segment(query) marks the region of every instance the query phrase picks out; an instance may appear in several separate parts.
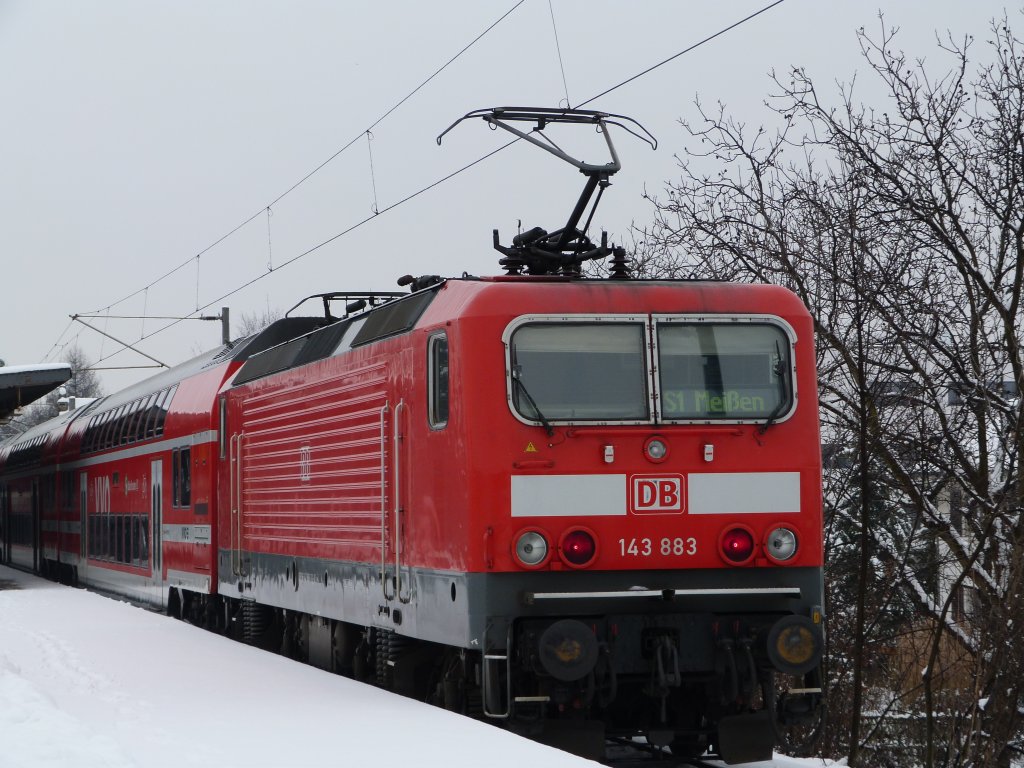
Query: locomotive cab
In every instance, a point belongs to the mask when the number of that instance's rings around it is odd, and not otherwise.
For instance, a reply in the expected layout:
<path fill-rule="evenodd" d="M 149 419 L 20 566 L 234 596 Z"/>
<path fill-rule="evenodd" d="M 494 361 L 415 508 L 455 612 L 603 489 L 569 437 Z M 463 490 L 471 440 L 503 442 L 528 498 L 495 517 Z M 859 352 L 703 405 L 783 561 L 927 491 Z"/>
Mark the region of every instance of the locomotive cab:
<path fill-rule="evenodd" d="M 630 739 L 639 734 L 680 754 L 701 754 L 711 743 L 729 763 L 766 758 L 784 725 L 818 710 L 822 640 L 820 481 L 810 320 L 792 294 L 774 287 L 633 282 L 616 284 L 533 278 L 498 280 L 486 304 L 493 309 L 516 290 L 539 306 L 560 306 L 558 313 L 534 311 L 516 315 L 501 330 L 504 392 L 480 379 L 467 389 L 489 395 L 489 409 L 472 394 L 465 402 L 468 425 L 486 424 L 486 454 L 502 465 L 503 478 L 489 488 L 503 503 L 482 505 L 500 512 L 488 517 L 496 542 L 488 600 L 505 594 L 509 616 L 488 616 L 484 708 L 490 717 L 545 724 L 577 741 L 590 732 L 596 753 L 606 737 Z M 466 348 L 460 358 L 465 379 L 484 367 L 483 356 Z M 483 342 L 466 332 L 471 350 Z"/>

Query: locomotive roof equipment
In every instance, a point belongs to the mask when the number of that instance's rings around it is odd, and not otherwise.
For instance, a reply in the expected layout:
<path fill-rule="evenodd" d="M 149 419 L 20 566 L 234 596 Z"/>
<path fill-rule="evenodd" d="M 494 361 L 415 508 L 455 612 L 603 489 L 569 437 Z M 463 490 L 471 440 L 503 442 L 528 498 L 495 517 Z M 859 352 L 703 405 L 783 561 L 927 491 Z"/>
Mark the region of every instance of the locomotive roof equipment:
<path fill-rule="evenodd" d="M 437 137 L 437 143 L 459 123 L 469 118 L 481 118 L 493 128 L 500 128 L 541 148 L 575 167 L 587 177 L 587 182 L 565 226 L 551 233 L 537 226 L 514 237 L 511 246 L 501 246 L 497 228 L 493 232 L 493 247 L 505 256 L 499 262 L 509 275 L 520 275 L 525 270 L 528 275 L 579 275 L 583 262 L 611 256 L 610 277 L 621 280 L 629 277 L 624 248 L 607 245 L 607 234 L 602 232 L 601 245 L 595 245 L 587 235 L 597 206 L 613 175 L 622 168 L 608 129 L 609 124 L 618 126 L 657 149 L 657 140 L 639 122 L 626 116 L 590 110 L 529 107 L 498 107 L 471 111 L 456 121 Z M 587 163 L 568 154 L 543 132 L 552 123 L 594 125 L 604 138 L 611 158 L 606 164 Z M 536 126 L 528 133 L 511 126 L 511 122 L 534 122 Z M 595 191 L 596 196 L 583 229 L 577 227 Z M 635 130 L 625 123 L 631 123 Z"/>

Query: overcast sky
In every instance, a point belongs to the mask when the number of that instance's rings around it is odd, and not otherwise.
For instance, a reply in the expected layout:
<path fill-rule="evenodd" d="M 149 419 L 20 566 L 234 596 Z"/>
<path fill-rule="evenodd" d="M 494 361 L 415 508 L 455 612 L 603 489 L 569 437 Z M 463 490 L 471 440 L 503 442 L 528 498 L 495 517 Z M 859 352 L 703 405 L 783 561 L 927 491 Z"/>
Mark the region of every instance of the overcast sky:
<path fill-rule="evenodd" d="M 286 310 L 306 295 L 334 290 L 394 290 L 401 274 L 495 274 L 492 228 L 507 242 L 518 226 L 561 227 L 585 180 L 573 168 L 521 142 L 290 264 L 284 263 L 491 151 L 507 140 L 478 121 L 464 123 L 436 146 L 435 136 L 466 111 L 490 106 L 579 104 L 769 4 L 769 0 L 721 2 L 674 0 L 525 0 L 473 46 L 366 135 L 364 131 L 516 4 L 516 0 L 351 2 L 162 0 L 0 0 L 0 357 L 10 364 L 60 360 L 61 345 L 75 340 L 100 366 L 149 364 L 110 340 L 68 319 L 75 313 L 178 316 L 230 306 L 233 318 L 268 308 Z M 900 29 L 897 45 L 944 72 L 948 63 L 935 45 L 935 33 L 973 34 L 983 59 L 990 18 L 1004 14 L 1005 2 L 953 0 L 787 0 L 751 21 L 587 106 L 636 118 L 660 140 L 657 152 L 621 132 L 615 138 L 623 165 L 597 214 L 597 224 L 619 237 L 652 217 L 641 192 L 663 190 L 689 140 L 677 120 L 695 117 L 694 100 L 725 103 L 729 112 L 756 126 L 770 117 L 761 105 L 773 88 L 767 73 L 803 65 L 828 96 L 859 72 L 858 90 L 866 102 L 879 98 L 859 53 L 855 29 L 879 30 L 878 12 Z M 189 320 L 149 337 L 169 320 L 92 319 L 88 321 L 171 365 L 219 343 L 220 324 Z M 558 136 L 590 162 L 606 161 L 588 130 Z M 108 392 L 150 374 L 152 370 L 103 371 Z M 353 145 L 288 195 L 281 194 L 355 138 Z M 208 247 L 255 214 L 261 214 L 215 247 Z M 1024 30 L 1018 6 L 1009 6 L 1012 23 Z M 186 261 L 187 265 L 160 283 L 153 280 Z M 222 296 L 263 275 L 267 275 L 222 301 Z"/>

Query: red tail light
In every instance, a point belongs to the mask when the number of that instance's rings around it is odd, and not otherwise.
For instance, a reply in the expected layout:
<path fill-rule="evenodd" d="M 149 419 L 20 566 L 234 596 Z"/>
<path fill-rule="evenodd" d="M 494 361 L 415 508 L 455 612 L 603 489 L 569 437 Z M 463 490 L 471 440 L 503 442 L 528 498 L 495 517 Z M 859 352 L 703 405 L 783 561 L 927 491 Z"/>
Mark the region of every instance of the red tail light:
<path fill-rule="evenodd" d="M 587 566 L 596 558 L 597 546 L 595 538 L 592 533 L 584 529 L 573 529 L 563 535 L 559 548 L 563 560 L 572 567 L 578 568 Z"/>
<path fill-rule="evenodd" d="M 748 529 L 739 527 L 729 529 L 724 532 L 720 540 L 721 553 L 728 562 L 735 564 L 744 564 L 753 557 L 755 546 L 754 536 Z"/>

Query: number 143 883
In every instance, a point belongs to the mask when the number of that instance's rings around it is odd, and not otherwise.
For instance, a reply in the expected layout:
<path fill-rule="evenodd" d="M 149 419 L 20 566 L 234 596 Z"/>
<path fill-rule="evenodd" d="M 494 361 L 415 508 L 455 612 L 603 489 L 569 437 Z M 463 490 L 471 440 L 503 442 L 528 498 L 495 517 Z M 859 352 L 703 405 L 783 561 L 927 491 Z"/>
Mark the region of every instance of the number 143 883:
<path fill-rule="evenodd" d="M 692 537 L 685 538 L 681 537 L 671 538 L 666 537 L 659 539 L 643 538 L 619 539 L 620 556 L 627 557 L 645 557 L 657 554 L 664 556 L 694 556 L 697 551 L 697 540 Z"/>

